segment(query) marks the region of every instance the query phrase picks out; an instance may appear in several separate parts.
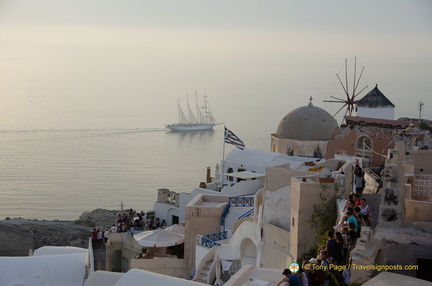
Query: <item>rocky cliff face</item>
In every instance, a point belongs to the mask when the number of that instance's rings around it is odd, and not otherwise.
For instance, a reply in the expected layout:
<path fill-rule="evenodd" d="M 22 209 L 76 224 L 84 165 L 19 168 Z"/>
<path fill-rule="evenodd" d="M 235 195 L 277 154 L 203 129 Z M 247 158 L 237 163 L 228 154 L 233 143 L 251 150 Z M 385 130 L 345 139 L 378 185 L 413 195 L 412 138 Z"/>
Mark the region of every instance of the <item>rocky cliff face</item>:
<path fill-rule="evenodd" d="M 46 221 L 15 219 L 9 219 L 0 221 L 0 256 L 27 256 L 30 249 L 34 250 L 43 246 L 71 246 L 87 248 L 93 227 L 110 227 L 115 220 L 116 212 L 99 209 L 89 212 L 84 212 L 77 221 Z"/>

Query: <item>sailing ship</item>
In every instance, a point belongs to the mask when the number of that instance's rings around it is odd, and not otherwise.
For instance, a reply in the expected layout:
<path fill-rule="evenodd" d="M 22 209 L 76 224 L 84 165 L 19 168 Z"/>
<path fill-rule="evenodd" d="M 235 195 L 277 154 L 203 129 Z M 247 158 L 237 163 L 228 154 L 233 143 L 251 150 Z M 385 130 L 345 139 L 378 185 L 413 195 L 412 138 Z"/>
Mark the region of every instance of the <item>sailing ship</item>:
<path fill-rule="evenodd" d="M 173 131 L 190 131 L 211 130 L 214 126 L 219 124 L 209 109 L 207 105 L 207 97 L 208 96 L 204 95 L 204 102 L 201 108 L 198 107 L 198 102 L 196 105 L 196 116 L 192 111 L 189 105 L 189 101 L 187 99 L 187 117 L 181 107 L 178 101 L 179 123 L 168 124 L 164 126 Z"/>

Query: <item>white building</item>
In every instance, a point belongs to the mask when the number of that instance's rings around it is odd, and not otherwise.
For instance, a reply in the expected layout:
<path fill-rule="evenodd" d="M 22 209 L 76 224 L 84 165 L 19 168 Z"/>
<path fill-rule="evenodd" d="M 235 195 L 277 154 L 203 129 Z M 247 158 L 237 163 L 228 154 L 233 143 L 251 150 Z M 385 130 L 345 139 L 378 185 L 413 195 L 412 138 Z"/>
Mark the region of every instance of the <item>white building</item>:
<path fill-rule="evenodd" d="M 362 98 L 356 103 L 357 109 L 357 116 L 360 117 L 391 120 L 394 120 L 395 109 L 395 105 L 378 89 L 378 84 L 376 87 Z"/>

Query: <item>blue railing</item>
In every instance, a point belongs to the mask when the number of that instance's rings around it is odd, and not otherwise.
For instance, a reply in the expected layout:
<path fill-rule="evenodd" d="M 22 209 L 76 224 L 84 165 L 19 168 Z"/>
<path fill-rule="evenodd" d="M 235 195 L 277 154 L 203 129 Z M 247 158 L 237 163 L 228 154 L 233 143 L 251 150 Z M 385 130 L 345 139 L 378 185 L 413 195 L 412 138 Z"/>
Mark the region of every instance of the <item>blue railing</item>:
<path fill-rule="evenodd" d="M 214 233 L 214 234 L 203 235 L 201 241 L 201 245 L 207 247 L 207 248 L 211 248 L 216 245 L 222 245 L 216 241 L 227 239 L 227 231 L 223 231 L 225 232 Z"/>
<path fill-rule="evenodd" d="M 254 208 L 251 209 L 239 217 L 238 219 L 242 219 L 250 216 L 254 214 Z"/>
<path fill-rule="evenodd" d="M 233 207 L 253 206 L 254 206 L 254 197 L 248 197 L 242 196 L 240 197 L 230 197 L 229 200 L 229 205 Z"/>
<path fill-rule="evenodd" d="M 232 207 L 247 207 L 254 206 L 254 199 L 253 194 L 249 194 L 245 195 L 239 196 L 229 198 L 229 201 L 221 215 L 221 220 L 220 225 L 224 227 L 225 227 L 225 220 L 231 206 Z"/>
<path fill-rule="evenodd" d="M 225 225 L 225 219 L 228 213 L 230 208 L 230 204 L 228 203 L 223 211 L 221 215 L 221 220 L 220 225 L 223 226 Z"/>

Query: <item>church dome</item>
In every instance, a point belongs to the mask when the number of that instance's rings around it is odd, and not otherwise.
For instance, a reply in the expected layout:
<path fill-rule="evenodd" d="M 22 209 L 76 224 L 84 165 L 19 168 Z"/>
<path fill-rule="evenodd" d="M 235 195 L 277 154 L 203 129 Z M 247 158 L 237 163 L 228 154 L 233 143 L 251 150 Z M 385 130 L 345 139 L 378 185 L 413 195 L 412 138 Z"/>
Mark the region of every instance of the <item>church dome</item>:
<path fill-rule="evenodd" d="M 335 119 L 328 112 L 321 108 L 313 106 L 311 101 L 308 106 L 301 107 L 294 110 L 287 114 L 280 122 L 277 129 L 276 136 L 282 139 L 287 139 L 307 141 L 330 141 L 334 132 L 338 125 Z"/>

